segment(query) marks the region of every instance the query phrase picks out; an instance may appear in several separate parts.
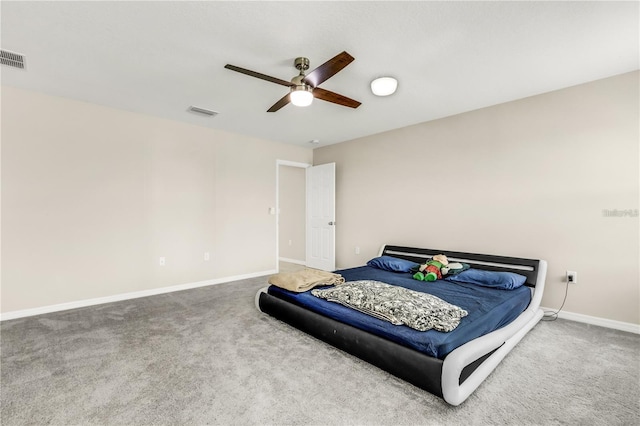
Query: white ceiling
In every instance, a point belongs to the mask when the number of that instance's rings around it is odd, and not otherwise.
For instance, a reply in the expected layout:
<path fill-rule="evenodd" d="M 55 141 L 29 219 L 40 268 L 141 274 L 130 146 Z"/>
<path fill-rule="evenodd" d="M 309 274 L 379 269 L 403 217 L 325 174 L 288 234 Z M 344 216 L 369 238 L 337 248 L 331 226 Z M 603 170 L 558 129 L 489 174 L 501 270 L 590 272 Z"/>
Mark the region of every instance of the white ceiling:
<path fill-rule="evenodd" d="M 310 147 L 309 140 L 319 139 L 322 146 L 517 99 L 639 69 L 639 2 L 628 2 L 179 2 L 1 2 L 1 48 L 26 55 L 26 71 L 1 67 L 3 84 L 252 136 Z M 317 100 L 307 109 L 289 105 L 274 114 L 265 111 L 287 92 L 287 88 L 222 68 L 228 63 L 289 81 L 297 73 L 292 64 L 296 56 L 309 57 L 312 69 L 344 50 L 355 57 L 355 61 L 320 86 L 363 102 L 357 110 Z M 396 95 L 380 98 L 370 94 L 370 80 L 385 74 L 400 80 Z M 221 112 L 209 119 L 186 111 L 191 104 Z"/>

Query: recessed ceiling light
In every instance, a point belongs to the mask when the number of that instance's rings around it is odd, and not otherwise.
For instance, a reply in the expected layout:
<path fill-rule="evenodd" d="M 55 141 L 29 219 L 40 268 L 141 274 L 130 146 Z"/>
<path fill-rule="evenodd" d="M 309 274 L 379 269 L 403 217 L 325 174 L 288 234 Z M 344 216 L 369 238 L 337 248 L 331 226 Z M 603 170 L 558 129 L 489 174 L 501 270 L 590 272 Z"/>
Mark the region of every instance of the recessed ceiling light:
<path fill-rule="evenodd" d="M 374 94 L 378 96 L 387 96 L 392 94 L 396 91 L 398 82 L 395 78 L 391 77 L 381 77 L 376 79 L 371 82 L 371 89 Z"/>

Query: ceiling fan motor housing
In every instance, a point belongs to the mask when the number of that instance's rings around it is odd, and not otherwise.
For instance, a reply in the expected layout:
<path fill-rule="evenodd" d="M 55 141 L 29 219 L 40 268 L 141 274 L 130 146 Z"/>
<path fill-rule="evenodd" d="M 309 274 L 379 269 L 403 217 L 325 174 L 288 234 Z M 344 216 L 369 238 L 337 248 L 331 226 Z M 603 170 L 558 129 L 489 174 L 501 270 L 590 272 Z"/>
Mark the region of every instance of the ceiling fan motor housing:
<path fill-rule="evenodd" d="M 290 88 L 293 90 L 301 90 L 302 87 L 312 87 L 304 81 L 305 76 L 303 74 L 299 74 L 301 75 L 296 76 L 291 79 L 291 82 L 293 86 Z"/>
<path fill-rule="evenodd" d="M 290 92 L 303 91 L 313 92 L 313 87 L 309 85 L 302 83 L 303 84 L 293 86 L 290 88 Z"/>

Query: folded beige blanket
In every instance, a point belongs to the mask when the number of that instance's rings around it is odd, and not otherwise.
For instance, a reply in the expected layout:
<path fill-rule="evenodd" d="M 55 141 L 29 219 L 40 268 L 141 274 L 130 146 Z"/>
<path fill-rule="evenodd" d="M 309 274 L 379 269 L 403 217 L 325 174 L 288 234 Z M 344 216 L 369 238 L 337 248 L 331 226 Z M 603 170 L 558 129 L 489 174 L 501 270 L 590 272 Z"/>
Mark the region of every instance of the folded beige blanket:
<path fill-rule="evenodd" d="M 330 285 L 344 283 L 345 279 L 339 274 L 313 269 L 300 270 L 300 271 L 284 273 L 279 273 L 270 277 L 268 281 L 270 284 L 295 292 L 303 292 L 320 285 Z"/>

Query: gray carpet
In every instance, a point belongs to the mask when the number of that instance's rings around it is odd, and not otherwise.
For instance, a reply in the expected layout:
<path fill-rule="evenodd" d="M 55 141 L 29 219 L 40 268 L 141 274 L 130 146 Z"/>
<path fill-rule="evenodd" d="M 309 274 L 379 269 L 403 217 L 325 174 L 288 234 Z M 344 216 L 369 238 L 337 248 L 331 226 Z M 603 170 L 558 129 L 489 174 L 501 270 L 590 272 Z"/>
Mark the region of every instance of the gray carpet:
<path fill-rule="evenodd" d="M 264 277 L 146 298 L 3 322 L 1 326 L 1 425 L 155 425 L 254 424 L 445 425 L 526 424 L 640 425 L 640 336 L 568 321 L 542 322 L 532 330 L 470 398 L 459 407 L 451 407 L 442 400 L 255 310 L 254 293 L 265 284 Z"/>

